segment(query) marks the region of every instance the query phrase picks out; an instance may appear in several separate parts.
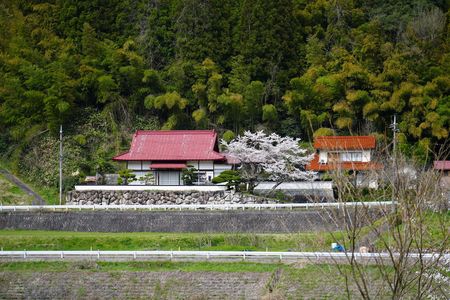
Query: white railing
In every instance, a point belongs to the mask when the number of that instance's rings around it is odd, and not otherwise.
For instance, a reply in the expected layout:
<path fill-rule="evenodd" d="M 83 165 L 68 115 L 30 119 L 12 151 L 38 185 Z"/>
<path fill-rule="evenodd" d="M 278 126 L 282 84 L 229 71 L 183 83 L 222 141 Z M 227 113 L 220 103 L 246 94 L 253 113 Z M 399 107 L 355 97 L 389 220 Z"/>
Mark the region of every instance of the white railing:
<path fill-rule="evenodd" d="M 0 253 L 0 259 L 83 259 L 92 258 L 108 260 L 109 259 L 126 259 L 130 260 L 135 259 L 195 259 L 197 260 L 228 259 L 267 259 L 292 260 L 299 259 L 328 259 L 341 260 L 349 259 L 352 253 L 332 252 L 272 252 L 250 251 L 102 251 L 98 250 L 90 251 L 2 251 Z M 450 254 L 446 254 L 440 255 L 436 253 L 429 253 L 423 254 L 413 253 L 409 253 L 407 258 L 414 259 L 431 260 L 442 259 L 446 260 L 450 259 Z M 391 259 L 390 253 L 353 253 L 355 258 L 366 260 Z M 399 253 L 393 253 L 393 257 L 399 257 Z"/>
<path fill-rule="evenodd" d="M 227 190 L 227 186 L 221 185 L 202 185 L 182 186 L 184 185 L 176 186 L 149 185 L 90 185 L 75 185 L 75 191 L 195 191 L 202 192 L 223 191 Z"/>
<path fill-rule="evenodd" d="M 392 205 L 392 201 L 384 201 L 382 202 L 339 202 L 313 203 L 289 203 L 267 204 L 184 204 L 150 205 L 40 205 L 0 206 L 0 212 L 5 211 L 31 211 L 48 210 L 52 211 L 63 210 L 240 210 L 250 209 L 254 210 L 271 209 L 313 209 L 336 208 L 340 208 L 344 206 L 356 206 L 375 207 Z"/>

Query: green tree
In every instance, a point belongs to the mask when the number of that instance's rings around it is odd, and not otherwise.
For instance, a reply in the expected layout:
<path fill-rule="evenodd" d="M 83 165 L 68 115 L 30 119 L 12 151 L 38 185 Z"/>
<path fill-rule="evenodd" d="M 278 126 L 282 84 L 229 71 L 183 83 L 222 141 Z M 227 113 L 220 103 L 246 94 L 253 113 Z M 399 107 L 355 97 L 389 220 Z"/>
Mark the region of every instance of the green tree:
<path fill-rule="evenodd" d="M 132 173 L 134 171 L 127 169 L 123 169 L 118 172 L 119 177 L 118 178 L 118 184 L 121 185 L 127 185 L 132 182 L 136 180 L 136 175 Z"/>

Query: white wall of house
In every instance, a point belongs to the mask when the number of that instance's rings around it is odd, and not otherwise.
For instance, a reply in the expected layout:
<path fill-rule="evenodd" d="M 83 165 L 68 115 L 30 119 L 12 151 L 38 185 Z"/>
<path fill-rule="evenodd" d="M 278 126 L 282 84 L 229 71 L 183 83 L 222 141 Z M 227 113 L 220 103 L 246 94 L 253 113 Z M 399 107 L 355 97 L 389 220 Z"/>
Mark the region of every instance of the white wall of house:
<path fill-rule="evenodd" d="M 214 162 L 212 161 L 200 161 L 199 164 L 199 168 L 197 169 L 202 170 L 213 170 L 214 168 Z"/>
<path fill-rule="evenodd" d="M 185 163 L 189 166 L 191 166 L 197 169 L 198 171 L 199 167 L 199 161 L 188 161 Z"/>
<path fill-rule="evenodd" d="M 327 164 L 329 161 L 329 157 L 334 154 L 338 153 L 340 161 L 349 161 L 370 162 L 371 160 L 371 150 L 358 150 L 344 151 L 340 151 L 332 150 L 334 151 L 323 150 L 319 150 L 319 163 Z"/>
<path fill-rule="evenodd" d="M 212 161 L 187 161 L 186 165 L 190 165 L 192 166 L 198 170 L 206 171 L 207 170 L 213 170 L 214 168 L 214 162 Z"/>
<path fill-rule="evenodd" d="M 328 161 L 328 151 L 324 150 L 319 150 L 319 163 L 327 163 Z"/>
<path fill-rule="evenodd" d="M 151 171 L 150 169 L 151 161 L 127 161 L 127 168 L 134 171 L 133 172 L 136 176 L 136 180 L 129 185 L 145 185 L 144 181 L 138 178 L 143 177 L 149 172 L 153 172 L 155 179 L 155 185 L 176 185 L 179 180 L 180 185 L 184 185 L 181 177 L 183 173 L 179 170 L 165 170 Z M 215 163 L 212 161 L 187 161 L 186 164 L 197 169 L 199 174 L 199 181 L 193 184 L 203 184 L 206 182 L 211 182 L 212 178 L 216 177 L 223 171 L 232 169 L 232 165 L 220 163 Z"/>
<path fill-rule="evenodd" d="M 128 161 L 127 164 L 127 168 L 131 170 L 142 170 L 142 166 L 141 161 Z"/>
<path fill-rule="evenodd" d="M 363 150 L 363 162 L 370 162 L 371 160 L 371 151 L 369 150 Z"/>
<path fill-rule="evenodd" d="M 151 161 L 127 161 L 127 168 L 131 170 L 141 170 L 146 171 L 150 170 L 150 167 Z"/>

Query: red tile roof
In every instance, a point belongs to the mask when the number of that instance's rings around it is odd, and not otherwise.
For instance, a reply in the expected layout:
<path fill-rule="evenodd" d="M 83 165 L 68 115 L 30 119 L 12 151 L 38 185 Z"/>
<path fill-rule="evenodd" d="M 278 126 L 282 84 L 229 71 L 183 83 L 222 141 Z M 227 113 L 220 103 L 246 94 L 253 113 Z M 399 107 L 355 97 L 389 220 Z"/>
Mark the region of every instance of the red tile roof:
<path fill-rule="evenodd" d="M 376 144 L 375 137 L 371 136 L 323 136 L 315 139 L 314 144 L 314 149 L 339 150 L 355 150 L 370 149 L 374 149 Z"/>
<path fill-rule="evenodd" d="M 213 130 L 183 130 L 151 131 L 139 130 L 134 134 L 130 149 L 129 151 L 113 158 L 114 160 L 125 161 L 139 160 L 158 161 L 171 161 L 204 160 L 225 160 L 225 156 L 218 152 L 217 143 L 217 133 Z"/>
<path fill-rule="evenodd" d="M 443 171 L 446 170 L 450 170 L 450 160 L 444 160 L 442 161 L 434 161 L 434 168 L 435 170 L 439 170 Z"/>
<path fill-rule="evenodd" d="M 344 170 L 362 171 L 369 170 L 377 170 L 382 168 L 382 164 L 371 162 L 339 162 L 335 163 L 323 164 L 319 163 L 319 156 L 316 154 L 310 164 L 306 166 L 306 169 L 312 171 L 321 171 Z"/>

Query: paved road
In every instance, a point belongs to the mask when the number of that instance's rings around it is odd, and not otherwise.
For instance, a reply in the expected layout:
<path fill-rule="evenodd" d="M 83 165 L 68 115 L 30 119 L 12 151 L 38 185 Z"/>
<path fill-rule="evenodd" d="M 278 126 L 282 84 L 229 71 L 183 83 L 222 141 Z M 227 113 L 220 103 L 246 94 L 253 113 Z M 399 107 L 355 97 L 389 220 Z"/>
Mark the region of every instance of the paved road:
<path fill-rule="evenodd" d="M 8 171 L 4 169 L 0 169 L 0 173 L 4 175 L 11 182 L 16 185 L 24 191 L 24 192 L 33 197 L 32 205 L 46 205 L 45 201 L 40 195 L 35 192 L 26 184 L 18 178 Z"/>

